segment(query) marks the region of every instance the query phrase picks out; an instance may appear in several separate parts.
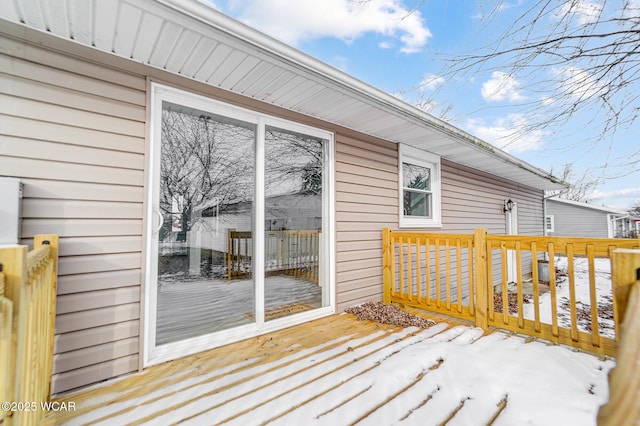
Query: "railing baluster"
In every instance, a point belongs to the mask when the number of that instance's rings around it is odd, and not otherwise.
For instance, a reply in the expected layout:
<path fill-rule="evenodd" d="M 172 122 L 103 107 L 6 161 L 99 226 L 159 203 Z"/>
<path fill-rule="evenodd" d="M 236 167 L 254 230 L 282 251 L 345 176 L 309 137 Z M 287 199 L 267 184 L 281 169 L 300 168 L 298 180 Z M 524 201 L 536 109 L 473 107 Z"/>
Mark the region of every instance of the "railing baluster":
<path fill-rule="evenodd" d="M 441 295 L 440 291 L 441 287 L 440 270 L 440 248 L 439 239 L 436 238 L 434 242 L 435 260 L 436 271 L 435 274 L 435 284 L 436 288 L 435 295 L 436 307 L 440 308 L 441 302 Z"/>
<path fill-rule="evenodd" d="M 495 300 L 493 277 L 493 265 L 492 246 L 492 242 L 487 238 L 486 245 L 486 258 L 487 286 L 488 310 L 488 317 L 489 321 L 495 321 L 495 307 L 494 298 Z"/>
<path fill-rule="evenodd" d="M 467 248 L 468 280 L 469 284 L 468 288 L 469 296 L 468 298 L 469 304 L 470 315 L 475 316 L 475 293 L 474 288 L 476 284 L 474 278 L 473 263 L 474 265 L 473 248 L 473 243 L 471 239 L 467 239 Z"/>
<path fill-rule="evenodd" d="M 555 250 L 554 243 L 550 242 L 547 249 L 548 254 L 549 258 L 549 281 L 551 297 L 551 310 L 552 330 L 552 334 L 555 338 L 559 336 L 559 332 L 557 312 L 557 301 L 556 280 L 555 257 Z"/>
<path fill-rule="evenodd" d="M 407 286 L 408 300 L 411 301 L 413 300 L 413 273 L 414 269 L 413 264 L 412 248 L 411 237 L 407 237 Z"/>
<path fill-rule="evenodd" d="M 523 279 L 521 259 L 521 245 L 520 241 L 516 241 L 515 247 L 516 255 L 517 284 L 517 298 L 518 320 L 518 328 L 524 328 L 524 309 L 523 284 Z"/>
<path fill-rule="evenodd" d="M 416 279 L 417 297 L 418 303 L 422 303 L 421 279 L 422 268 L 421 267 L 421 251 L 420 249 L 421 245 L 420 241 L 420 237 L 416 237 Z"/>
<path fill-rule="evenodd" d="M 462 313 L 462 297 L 463 299 L 462 291 L 463 293 L 462 286 L 462 277 L 461 254 L 461 242 L 458 237 L 456 240 L 456 265 L 457 287 L 457 307 L 458 313 Z"/>
<path fill-rule="evenodd" d="M 401 236 L 398 238 L 399 250 L 399 282 L 400 296 L 402 299 L 405 295 L 404 288 L 404 254 L 403 256 L 404 248 L 403 243 L 403 239 Z"/>
<path fill-rule="evenodd" d="M 569 287 L 569 294 L 570 298 L 569 303 L 570 308 L 571 328 L 571 339 L 577 342 L 578 338 L 577 316 L 576 307 L 575 273 L 574 256 L 574 251 L 573 244 L 569 243 L 566 250 L 567 252 L 568 269 Z"/>
<path fill-rule="evenodd" d="M 447 311 L 451 311 L 451 270 L 450 263 L 451 265 L 450 254 L 450 240 L 448 237 L 445 241 L 445 263 L 446 267 L 445 274 L 445 291 L 446 307 Z"/>
<path fill-rule="evenodd" d="M 532 269 L 532 278 L 534 306 L 534 329 L 538 334 L 541 330 L 540 313 L 539 301 L 540 303 L 539 285 L 538 262 L 537 245 L 535 241 L 531 243 Z"/>
<path fill-rule="evenodd" d="M 431 305 L 431 250 L 430 239 L 427 237 L 425 240 L 425 290 L 427 305 Z"/>
<path fill-rule="evenodd" d="M 593 245 L 587 245 L 586 249 L 587 253 L 589 277 L 591 321 L 591 326 L 592 344 L 597 347 L 600 347 L 601 341 L 599 329 L 598 308 L 598 301 L 596 291 L 595 266 L 594 251 Z"/>
<path fill-rule="evenodd" d="M 390 258 L 389 257 L 390 265 L 390 275 L 391 279 L 390 282 L 391 288 L 389 292 L 391 297 L 396 296 L 397 292 L 396 277 L 396 239 L 394 235 L 390 233 Z"/>
<path fill-rule="evenodd" d="M 509 305 L 508 296 L 508 285 L 507 252 L 505 240 L 500 242 L 501 248 L 501 255 L 502 277 L 502 316 L 503 324 L 508 324 L 508 309 Z"/>

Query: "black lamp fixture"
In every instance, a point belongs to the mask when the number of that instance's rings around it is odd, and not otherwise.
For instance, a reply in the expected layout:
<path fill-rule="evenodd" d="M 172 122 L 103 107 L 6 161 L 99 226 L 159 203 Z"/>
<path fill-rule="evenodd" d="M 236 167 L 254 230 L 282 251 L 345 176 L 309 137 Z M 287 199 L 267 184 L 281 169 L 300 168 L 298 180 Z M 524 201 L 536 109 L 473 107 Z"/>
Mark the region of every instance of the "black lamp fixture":
<path fill-rule="evenodd" d="M 503 206 L 503 213 L 512 212 L 514 206 L 514 202 L 510 199 L 506 200 L 505 199 Z"/>

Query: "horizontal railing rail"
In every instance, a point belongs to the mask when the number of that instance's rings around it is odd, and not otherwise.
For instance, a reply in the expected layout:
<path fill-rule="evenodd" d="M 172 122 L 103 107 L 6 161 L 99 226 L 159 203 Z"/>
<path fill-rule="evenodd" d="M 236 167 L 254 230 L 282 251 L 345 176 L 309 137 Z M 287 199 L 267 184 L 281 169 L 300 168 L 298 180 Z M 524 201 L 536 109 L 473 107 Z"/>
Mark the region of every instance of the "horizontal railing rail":
<path fill-rule="evenodd" d="M 471 234 L 448 234 L 401 232 L 384 229 L 383 238 L 384 301 L 401 303 L 474 321 L 478 327 L 486 328 L 493 326 L 611 356 L 615 351 L 615 305 L 611 297 L 611 283 L 605 290 L 607 279 L 596 269 L 596 263 L 601 266 L 600 258 L 610 259 L 615 248 L 640 248 L 640 240 L 606 239 L 491 235 L 480 229 Z M 560 263 L 564 266 L 562 273 L 556 271 Z M 603 262 L 610 268 L 610 260 Z"/>

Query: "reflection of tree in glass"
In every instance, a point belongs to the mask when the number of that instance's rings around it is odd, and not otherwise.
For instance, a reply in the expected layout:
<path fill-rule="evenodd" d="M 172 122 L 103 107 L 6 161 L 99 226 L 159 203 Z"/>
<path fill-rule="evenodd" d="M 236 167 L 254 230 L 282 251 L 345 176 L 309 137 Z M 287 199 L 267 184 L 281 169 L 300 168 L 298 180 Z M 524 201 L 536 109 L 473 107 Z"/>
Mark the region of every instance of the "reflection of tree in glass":
<path fill-rule="evenodd" d="M 407 163 L 403 163 L 403 180 L 408 183 L 408 185 L 405 183 L 405 187 L 409 188 L 425 190 L 430 190 L 430 172 L 429 168 L 424 167 L 411 164 Z"/>
<path fill-rule="evenodd" d="M 164 215 L 168 214 L 179 218 L 179 229 L 184 232 L 190 230 L 193 211 L 199 210 L 215 201 L 219 206 L 249 200 L 253 198 L 255 126 L 165 102 L 162 114 L 162 131 L 160 207 Z"/>
<path fill-rule="evenodd" d="M 266 143 L 266 162 L 265 166 L 266 174 L 265 189 L 267 196 L 279 195 L 290 193 L 300 193 L 310 195 L 322 195 L 323 147 L 324 139 L 273 127 L 267 126 L 265 139 Z"/>
<path fill-rule="evenodd" d="M 405 188 L 403 197 L 404 199 L 404 215 L 409 216 L 427 216 L 430 214 L 429 199 L 429 195 L 423 191 L 430 191 L 430 170 L 429 168 L 407 163 L 403 163 L 403 184 Z"/>

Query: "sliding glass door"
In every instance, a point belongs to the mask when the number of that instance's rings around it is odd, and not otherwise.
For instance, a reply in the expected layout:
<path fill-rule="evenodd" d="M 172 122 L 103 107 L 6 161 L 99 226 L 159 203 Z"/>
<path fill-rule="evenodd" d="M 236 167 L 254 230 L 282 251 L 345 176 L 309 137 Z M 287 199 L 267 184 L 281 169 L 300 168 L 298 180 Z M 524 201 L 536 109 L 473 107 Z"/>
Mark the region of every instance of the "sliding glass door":
<path fill-rule="evenodd" d="M 331 158 L 332 136 L 327 132 L 274 118 L 154 84 L 153 123 L 151 151 L 147 266 L 145 364 L 166 360 L 333 312 L 334 298 L 331 282 Z"/>

